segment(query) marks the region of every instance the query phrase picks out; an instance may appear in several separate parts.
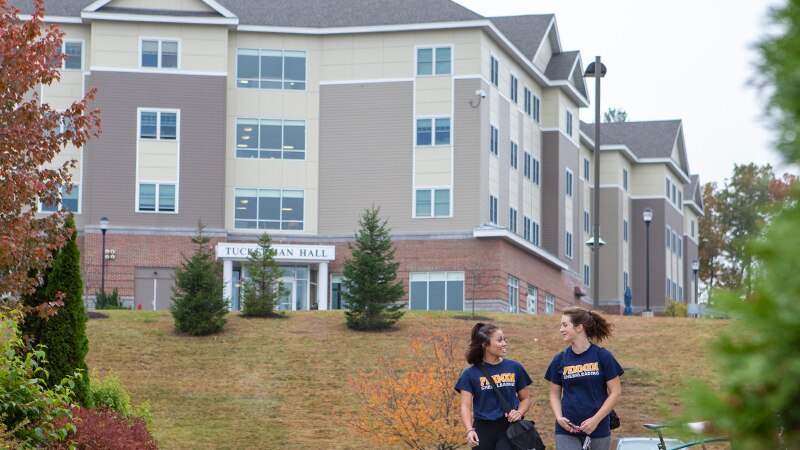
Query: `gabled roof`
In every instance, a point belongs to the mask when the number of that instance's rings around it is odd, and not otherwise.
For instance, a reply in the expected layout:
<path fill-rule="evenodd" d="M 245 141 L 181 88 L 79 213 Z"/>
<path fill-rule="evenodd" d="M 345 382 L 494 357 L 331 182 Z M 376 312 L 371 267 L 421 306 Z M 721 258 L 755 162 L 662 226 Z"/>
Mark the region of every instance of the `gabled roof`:
<path fill-rule="evenodd" d="M 495 25 L 529 60 L 533 59 L 541 44 L 542 40 L 547 37 L 547 33 L 555 17 L 552 13 L 543 15 L 533 15 L 511 16 L 491 17 L 489 18 Z"/>
<path fill-rule="evenodd" d="M 81 10 L 92 3 L 92 0 L 45 0 L 45 8 L 47 16 L 80 17 Z M 22 14 L 33 14 L 33 0 L 6 0 L 6 3 L 20 10 Z"/>
<path fill-rule="evenodd" d="M 704 207 L 702 191 L 702 186 L 699 181 L 699 175 L 694 174 L 690 176 L 690 183 L 684 185 L 684 203 L 691 202 L 689 206 L 694 206 L 698 214 L 703 215 L 704 213 Z"/>
<path fill-rule="evenodd" d="M 670 158 L 682 127 L 680 119 L 663 121 L 629 122 L 605 123 L 601 124 L 601 146 L 612 145 L 625 145 L 632 151 L 637 158 Z M 594 124 L 581 122 L 581 130 L 589 136 L 594 136 Z"/>
<path fill-rule="evenodd" d="M 551 80 L 569 80 L 571 76 L 576 63 L 579 58 L 579 52 L 575 51 L 570 51 L 568 52 L 556 53 L 552 55 L 544 74 Z"/>

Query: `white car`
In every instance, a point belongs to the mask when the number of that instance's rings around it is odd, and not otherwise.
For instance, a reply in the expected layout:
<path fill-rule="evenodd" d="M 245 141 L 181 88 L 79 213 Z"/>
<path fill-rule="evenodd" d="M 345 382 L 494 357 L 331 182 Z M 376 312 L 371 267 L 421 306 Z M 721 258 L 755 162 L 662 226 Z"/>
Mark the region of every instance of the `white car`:
<path fill-rule="evenodd" d="M 618 440 L 617 446 L 614 448 L 617 450 L 658 450 L 659 439 L 655 437 L 650 438 L 640 437 L 623 437 Z M 671 449 L 684 444 L 683 442 L 677 439 L 669 438 L 663 438 L 667 449 Z"/>

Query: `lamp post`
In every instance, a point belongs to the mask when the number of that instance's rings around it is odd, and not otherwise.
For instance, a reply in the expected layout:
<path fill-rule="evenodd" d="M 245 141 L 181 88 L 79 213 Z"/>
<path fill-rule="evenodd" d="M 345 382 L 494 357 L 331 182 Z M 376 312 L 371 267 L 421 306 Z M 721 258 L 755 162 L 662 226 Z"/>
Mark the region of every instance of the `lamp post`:
<path fill-rule="evenodd" d="M 601 62 L 600 56 L 596 56 L 595 62 L 590 63 L 584 74 L 585 77 L 595 77 L 595 125 L 594 148 L 594 194 L 593 209 L 592 213 L 593 217 L 593 258 L 592 267 L 593 273 L 592 277 L 593 283 L 593 308 L 598 310 L 600 293 L 599 284 L 599 268 L 600 232 L 599 210 L 600 162 L 600 98 L 601 78 L 605 76 L 607 69 Z"/>
<path fill-rule="evenodd" d="M 648 207 L 643 210 L 643 219 L 646 225 L 646 307 L 645 312 L 650 314 L 650 259 L 649 255 L 650 251 L 649 228 L 651 222 L 653 217 L 653 210 Z"/>
<path fill-rule="evenodd" d="M 105 249 L 105 239 L 109 224 L 109 219 L 106 217 L 102 217 L 100 220 L 100 227 L 102 235 L 102 254 L 101 277 L 101 296 L 102 294 L 105 301 L 105 292 L 104 288 L 105 278 L 105 262 L 106 258 Z"/>
<path fill-rule="evenodd" d="M 691 267 L 693 272 L 694 284 L 694 303 L 696 308 L 698 304 L 698 280 L 697 276 L 699 269 L 700 264 L 698 259 L 694 258 L 691 263 Z"/>

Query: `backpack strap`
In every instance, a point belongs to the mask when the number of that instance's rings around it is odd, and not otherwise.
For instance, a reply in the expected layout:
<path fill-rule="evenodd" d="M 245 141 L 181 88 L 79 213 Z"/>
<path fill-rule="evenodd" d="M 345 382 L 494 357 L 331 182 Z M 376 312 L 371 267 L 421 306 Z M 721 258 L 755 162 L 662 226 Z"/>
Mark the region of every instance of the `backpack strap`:
<path fill-rule="evenodd" d="M 484 365 L 485 363 L 481 362 L 477 367 L 487 379 L 491 385 L 500 402 L 501 406 L 503 409 L 504 413 L 508 413 L 512 409 L 507 400 L 503 396 L 496 385 L 492 377 L 489 376 L 486 370 Z"/>

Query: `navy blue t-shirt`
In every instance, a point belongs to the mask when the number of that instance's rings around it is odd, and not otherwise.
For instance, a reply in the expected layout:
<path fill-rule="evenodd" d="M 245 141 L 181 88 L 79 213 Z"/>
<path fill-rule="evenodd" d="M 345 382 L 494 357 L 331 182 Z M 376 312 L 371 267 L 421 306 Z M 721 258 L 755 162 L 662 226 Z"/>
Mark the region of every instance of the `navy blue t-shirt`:
<path fill-rule="evenodd" d="M 551 382 L 562 386 L 562 414 L 574 424 L 578 425 L 596 413 L 608 397 L 606 382 L 625 373 L 611 352 L 592 343 L 587 350 L 580 354 L 574 353 L 570 347 L 555 356 L 551 362 L 545 375 L 545 379 Z M 590 435 L 594 438 L 606 437 L 611 435 L 608 416 L 606 417 Z M 555 427 L 556 434 L 571 434 L 556 422 Z"/>
<path fill-rule="evenodd" d="M 473 394 L 473 413 L 474 419 L 485 420 L 497 420 L 505 417 L 505 412 L 502 407 L 499 400 L 490 383 L 483 375 L 480 369 L 475 366 L 470 366 L 463 371 L 454 389 L 460 393 L 463 389 Z M 500 392 L 508 402 L 512 409 L 517 409 L 520 403 L 517 393 L 531 384 L 532 380 L 520 363 L 510 359 L 502 359 L 500 363 L 493 365 L 484 362 L 485 370 L 489 376 L 493 378 Z"/>

